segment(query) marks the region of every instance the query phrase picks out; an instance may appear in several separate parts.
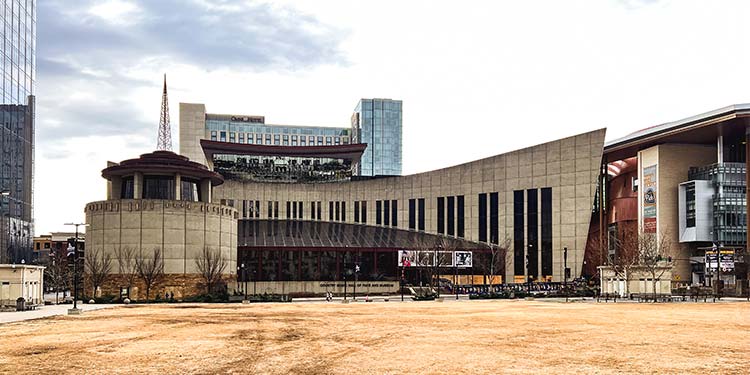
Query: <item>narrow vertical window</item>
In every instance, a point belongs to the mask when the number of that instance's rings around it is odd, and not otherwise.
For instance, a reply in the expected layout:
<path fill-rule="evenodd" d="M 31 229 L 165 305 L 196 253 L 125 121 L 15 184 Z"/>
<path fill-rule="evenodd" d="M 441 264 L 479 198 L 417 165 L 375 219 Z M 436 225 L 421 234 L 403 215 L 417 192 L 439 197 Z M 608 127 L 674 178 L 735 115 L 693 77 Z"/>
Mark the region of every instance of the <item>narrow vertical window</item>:
<path fill-rule="evenodd" d="M 333 221 L 334 219 L 334 204 L 331 200 L 329 203 L 329 221 Z"/>
<path fill-rule="evenodd" d="M 397 200 L 391 200 L 391 226 L 396 227 L 398 226 L 398 217 L 397 213 L 398 209 Z"/>
<path fill-rule="evenodd" d="M 478 224 L 478 234 L 480 242 L 487 242 L 487 193 L 480 193 L 478 201 L 479 206 L 478 209 L 479 213 Z"/>
<path fill-rule="evenodd" d="M 354 221 L 355 223 L 359 223 L 360 212 L 359 211 L 359 201 L 355 201 L 354 204 Z"/>
<path fill-rule="evenodd" d="M 437 233 L 441 234 L 445 234 L 445 202 L 444 197 L 437 197 Z"/>
<path fill-rule="evenodd" d="M 455 236 L 455 197 L 450 195 L 447 199 L 447 234 L 451 236 Z"/>
<path fill-rule="evenodd" d="M 381 225 L 382 223 L 382 202 L 379 200 L 377 200 L 376 203 L 376 225 Z"/>
<path fill-rule="evenodd" d="M 552 188 L 542 188 L 541 191 L 541 247 L 541 256 L 542 276 L 552 276 L 553 272 L 552 239 Z"/>
<path fill-rule="evenodd" d="M 336 201 L 338 202 L 335 202 L 335 220 L 338 221 L 340 220 L 340 202 Z"/>
<path fill-rule="evenodd" d="M 323 202 L 319 201 L 317 203 L 317 220 L 322 220 L 322 203 Z"/>
<path fill-rule="evenodd" d="M 416 200 L 414 199 L 409 199 L 408 213 L 409 217 L 409 229 L 412 230 L 416 229 Z"/>
<path fill-rule="evenodd" d="M 384 202 L 383 200 L 384 212 L 384 224 L 385 226 L 389 226 L 390 224 L 390 202 L 389 200 L 385 200 Z"/>
<path fill-rule="evenodd" d="M 536 281 L 538 274 L 538 256 L 539 250 L 538 219 L 538 189 L 527 189 L 527 227 L 528 255 L 528 276 L 533 277 Z"/>
<path fill-rule="evenodd" d="M 490 193 L 490 219 L 489 223 L 490 227 L 490 243 L 498 244 L 498 234 L 499 230 L 498 213 L 499 204 L 498 203 L 498 192 Z"/>
<path fill-rule="evenodd" d="M 362 201 L 361 204 L 361 222 L 366 224 L 367 222 L 367 203 L 366 201 Z"/>
<path fill-rule="evenodd" d="M 514 265 L 514 276 L 524 276 L 525 274 L 524 268 L 525 262 L 524 255 L 525 257 L 524 224 L 524 191 L 520 190 L 518 191 L 514 191 L 513 210 L 513 221 Z"/>
<path fill-rule="evenodd" d="M 465 235 L 464 226 L 464 196 L 462 195 L 456 197 L 457 201 L 457 236 L 463 239 Z"/>
<path fill-rule="evenodd" d="M 291 217 L 292 212 L 291 203 L 292 202 L 288 201 L 286 203 L 286 219 L 290 219 Z"/>
<path fill-rule="evenodd" d="M 424 231 L 425 229 L 425 199 L 423 198 L 419 198 L 418 201 L 418 228 L 416 228 L 420 231 Z"/>
<path fill-rule="evenodd" d="M 341 221 L 346 221 L 346 203 L 347 202 L 343 201 L 341 203 Z"/>

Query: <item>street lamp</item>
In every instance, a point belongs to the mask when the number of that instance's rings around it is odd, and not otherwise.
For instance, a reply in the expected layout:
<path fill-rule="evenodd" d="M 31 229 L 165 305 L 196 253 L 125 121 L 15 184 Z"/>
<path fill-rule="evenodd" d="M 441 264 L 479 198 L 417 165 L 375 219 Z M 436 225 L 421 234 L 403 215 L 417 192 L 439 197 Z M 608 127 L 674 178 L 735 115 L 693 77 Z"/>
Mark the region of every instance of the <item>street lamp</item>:
<path fill-rule="evenodd" d="M 564 287 L 566 299 L 566 303 L 568 301 L 569 292 L 567 286 L 567 281 L 569 272 L 567 266 L 567 262 L 568 248 L 564 246 L 564 254 L 563 252 L 564 258 Z"/>
<path fill-rule="evenodd" d="M 76 315 L 80 314 L 80 310 L 77 309 L 78 291 L 78 259 L 79 255 L 78 248 L 78 244 L 79 226 L 85 226 L 88 224 L 82 223 L 66 223 L 63 225 L 75 226 L 75 239 L 73 251 L 74 251 L 74 304 L 73 309 L 69 309 L 68 312 L 69 315 Z"/>

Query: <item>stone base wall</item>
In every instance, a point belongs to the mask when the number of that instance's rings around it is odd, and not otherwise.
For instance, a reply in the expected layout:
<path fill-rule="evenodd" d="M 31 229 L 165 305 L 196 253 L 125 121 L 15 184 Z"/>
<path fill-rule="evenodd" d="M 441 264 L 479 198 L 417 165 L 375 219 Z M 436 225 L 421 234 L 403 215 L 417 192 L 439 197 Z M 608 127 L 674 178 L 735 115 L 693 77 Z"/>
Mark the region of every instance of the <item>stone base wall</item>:
<path fill-rule="evenodd" d="M 245 294 L 244 288 L 247 286 L 247 294 L 277 294 L 295 296 L 321 296 L 330 291 L 337 296 L 343 296 L 344 292 L 344 281 L 287 281 L 265 282 L 233 282 L 228 285 L 231 294 L 234 290 L 239 294 Z M 399 281 L 358 281 L 356 284 L 356 291 L 357 295 L 377 295 L 398 293 L 399 287 Z M 346 281 L 346 288 L 347 295 L 351 295 L 354 291 L 355 281 Z"/>
<path fill-rule="evenodd" d="M 149 293 L 149 299 L 152 300 L 158 297 L 163 299 L 166 293 L 173 293 L 176 300 L 182 300 L 182 299 L 206 293 L 205 281 L 200 274 L 165 274 L 161 282 L 154 284 Z M 127 287 L 127 279 L 125 275 L 119 274 L 111 274 L 97 292 L 97 296 L 120 296 L 120 288 Z M 130 299 L 135 301 L 146 300 L 146 290 L 145 285 L 142 280 L 136 277 L 130 291 Z M 84 276 L 84 292 L 80 295 L 88 297 L 92 296 L 93 288 L 89 277 Z M 225 285 L 230 283 L 234 283 L 234 277 L 230 275 L 225 275 L 222 281 Z"/>

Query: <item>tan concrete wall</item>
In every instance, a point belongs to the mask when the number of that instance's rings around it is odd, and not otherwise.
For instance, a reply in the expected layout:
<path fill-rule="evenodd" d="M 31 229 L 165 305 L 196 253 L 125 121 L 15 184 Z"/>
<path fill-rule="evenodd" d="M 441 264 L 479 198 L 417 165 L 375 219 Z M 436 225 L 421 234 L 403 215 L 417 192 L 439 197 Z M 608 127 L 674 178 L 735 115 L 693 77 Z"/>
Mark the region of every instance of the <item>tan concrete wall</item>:
<path fill-rule="evenodd" d="M 88 203 L 85 208 L 86 220 L 89 225 L 86 236 L 86 249 L 101 249 L 113 258 L 113 268 L 117 266 L 116 259 L 117 249 L 128 246 L 145 253 L 150 253 L 155 248 L 161 248 L 164 254 L 165 274 L 189 274 L 197 272 L 195 260 L 199 257 L 204 247 L 220 250 L 228 262 L 226 274 L 234 274 L 236 269 L 237 211 L 231 207 L 208 203 L 165 200 L 108 200 Z"/>
<path fill-rule="evenodd" d="M 639 164 L 638 171 L 639 181 L 643 181 L 643 169 L 652 165 L 657 165 L 657 236 L 667 236 L 675 264 L 672 275 L 682 281 L 687 281 L 691 280 L 690 256 L 688 247 L 679 244 L 679 235 L 678 188 L 679 184 L 688 180 L 688 172 L 690 167 L 697 167 L 715 163 L 717 155 L 715 146 L 680 144 L 662 144 L 639 152 Z M 639 229 L 643 225 L 643 191 L 641 187 L 638 194 L 639 220 Z M 664 169 L 660 166 L 669 166 Z"/>
<path fill-rule="evenodd" d="M 328 201 L 346 201 L 346 222 L 353 223 L 354 201 L 367 201 L 367 225 L 376 225 L 375 200 L 398 200 L 398 228 L 408 229 L 408 199 L 425 198 L 425 228 L 428 233 L 437 233 L 437 197 L 465 195 L 465 239 L 478 241 L 478 193 L 499 192 L 499 239 L 513 235 L 513 190 L 552 187 L 553 247 L 553 279 L 559 281 L 563 277 L 563 247 L 569 247 L 568 262 L 574 276 L 579 275 L 581 270 L 604 140 L 605 129 L 591 132 L 439 170 L 412 175 L 363 181 L 321 184 L 294 184 L 248 183 L 228 181 L 213 190 L 213 203 L 223 199 L 235 200 L 235 207 L 241 207 L 241 200 L 260 200 L 261 219 L 267 218 L 267 201 L 279 201 L 279 218 L 286 218 L 286 201 L 304 201 L 303 219 L 310 220 L 310 202 L 322 202 L 322 220 L 328 220 Z M 512 250 L 508 257 L 506 280 L 513 280 Z M 538 231 L 541 240 L 541 217 Z"/>
<path fill-rule="evenodd" d="M 206 139 L 205 120 L 206 110 L 204 104 L 179 103 L 179 154 L 187 157 L 191 160 L 206 165 L 206 159 L 200 144 L 200 139 Z"/>

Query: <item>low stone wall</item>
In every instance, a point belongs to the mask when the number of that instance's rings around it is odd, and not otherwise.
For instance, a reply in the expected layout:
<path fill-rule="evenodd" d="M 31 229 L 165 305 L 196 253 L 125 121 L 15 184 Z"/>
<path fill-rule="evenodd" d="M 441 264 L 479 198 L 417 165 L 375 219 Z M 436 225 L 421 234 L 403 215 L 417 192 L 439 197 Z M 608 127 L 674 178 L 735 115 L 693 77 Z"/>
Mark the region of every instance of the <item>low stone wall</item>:
<path fill-rule="evenodd" d="M 163 299 L 166 293 L 174 294 L 174 298 L 178 300 L 206 293 L 205 283 L 200 274 L 166 274 L 162 281 L 153 286 L 149 293 L 149 299 L 152 300 L 158 297 Z M 118 274 L 112 274 L 99 289 L 98 296 L 110 295 L 115 296 L 120 296 L 120 288 L 127 287 L 126 275 Z M 146 292 L 145 285 L 142 280 L 136 277 L 130 291 L 130 298 L 137 301 L 146 299 Z M 84 277 L 84 292 L 80 295 L 88 297 L 92 296 L 93 288 L 88 277 Z M 234 276 L 226 275 L 223 281 L 226 284 L 234 282 Z"/>
<path fill-rule="evenodd" d="M 252 282 L 250 281 L 246 283 L 242 282 L 229 284 L 229 290 L 236 290 L 238 294 L 244 294 L 245 284 L 247 287 L 247 294 L 282 294 L 294 296 L 312 296 L 325 295 L 326 292 L 332 292 L 336 295 L 343 295 L 345 286 L 344 281 L 287 281 L 265 282 Z M 398 281 L 356 281 L 356 291 L 358 295 L 376 295 L 397 293 L 399 289 L 399 285 Z M 353 293 L 355 285 L 355 281 L 346 281 L 346 291 L 349 296 Z"/>

